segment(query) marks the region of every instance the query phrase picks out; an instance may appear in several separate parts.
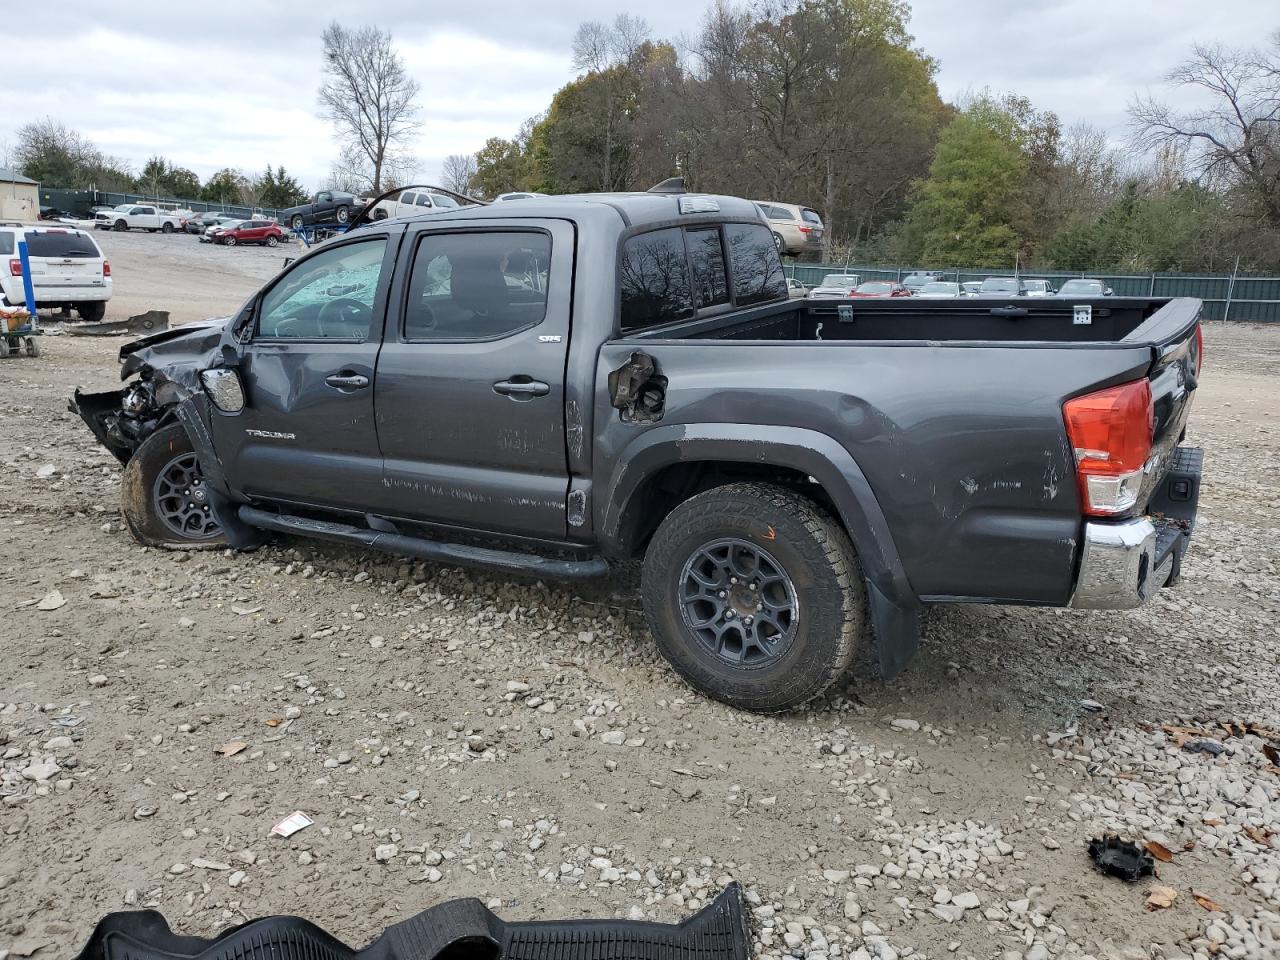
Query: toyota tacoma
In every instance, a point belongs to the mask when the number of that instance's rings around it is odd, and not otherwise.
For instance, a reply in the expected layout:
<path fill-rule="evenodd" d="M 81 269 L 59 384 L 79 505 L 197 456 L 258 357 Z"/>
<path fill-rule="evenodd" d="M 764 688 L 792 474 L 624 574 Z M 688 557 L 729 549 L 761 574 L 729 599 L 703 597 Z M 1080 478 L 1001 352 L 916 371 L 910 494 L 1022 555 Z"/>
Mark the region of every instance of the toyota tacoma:
<path fill-rule="evenodd" d="M 643 559 L 642 600 L 658 647 L 684 679 L 709 695 L 743 709 L 789 710 L 823 693 L 872 645 L 884 675 L 896 675 L 918 647 L 921 609 L 935 603 L 998 603 L 1113 610 L 1137 606 L 1177 579 L 1197 510 L 1201 451 L 1183 444 L 1201 365 L 1200 301 L 1185 298 L 792 300 L 771 232 L 749 200 L 686 193 L 669 182 L 649 192 L 519 200 L 361 226 L 295 260 L 230 318 L 161 332 L 121 348 L 123 390 L 75 394 L 71 406 L 122 464 L 122 516 L 141 543 L 182 548 L 214 544 L 250 549 L 276 531 L 535 577 L 580 578 L 605 574 L 611 562 Z"/>

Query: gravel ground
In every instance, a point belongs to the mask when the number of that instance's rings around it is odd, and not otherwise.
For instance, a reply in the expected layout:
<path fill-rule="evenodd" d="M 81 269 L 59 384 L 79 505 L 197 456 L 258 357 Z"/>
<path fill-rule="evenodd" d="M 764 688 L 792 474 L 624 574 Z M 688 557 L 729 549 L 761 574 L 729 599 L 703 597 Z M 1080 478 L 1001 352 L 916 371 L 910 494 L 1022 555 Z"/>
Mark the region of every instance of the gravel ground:
<path fill-rule="evenodd" d="M 358 945 L 422 907 L 457 896 L 479 896 L 508 919 L 596 916 L 684 918 L 734 877 L 748 889 L 758 955 L 835 958 L 1278 957 L 1280 952 L 1280 672 L 1278 668 L 1280 453 L 1280 329 L 1212 327 L 1191 439 L 1207 448 L 1201 515 L 1182 583 L 1139 611 L 1116 614 L 995 607 L 941 607 L 928 617 L 924 649 L 902 678 L 886 685 L 865 665 L 846 689 L 801 714 L 764 718 L 735 712 L 692 693 L 658 658 L 640 615 L 634 575 L 578 587 L 532 584 L 286 539 L 251 555 L 145 551 L 122 530 L 116 511 L 119 468 L 64 407 L 73 386 L 110 386 L 118 342 L 46 337 L 44 357 L 0 364 L 0 649 L 0 958 L 73 953 L 105 911 L 155 905 L 181 931 L 207 935 L 247 917 L 296 912 Z M 1159 876 L 1130 885 L 1094 871 L 1085 845 L 1105 832 L 1160 846 Z M 107 236 L 113 264 L 156 247 L 273 270 L 280 253 L 202 248 L 184 238 Z M 258 282 L 250 275 L 232 297 L 228 278 L 193 313 L 226 312 Z M 287 839 L 270 835 L 274 822 L 300 808 L 315 824 Z"/>
<path fill-rule="evenodd" d="M 201 243 L 196 236 L 183 233 L 167 235 L 134 231 L 123 233 L 90 230 L 112 268 L 113 289 L 104 320 L 123 320 L 151 309 L 169 310 L 174 325 L 232 313 L 284 264 L 286 258 L 299 256 L 306 249 L 296 240 L 272 249 L 262 246 L 242 246 L 230 247 Z"/>

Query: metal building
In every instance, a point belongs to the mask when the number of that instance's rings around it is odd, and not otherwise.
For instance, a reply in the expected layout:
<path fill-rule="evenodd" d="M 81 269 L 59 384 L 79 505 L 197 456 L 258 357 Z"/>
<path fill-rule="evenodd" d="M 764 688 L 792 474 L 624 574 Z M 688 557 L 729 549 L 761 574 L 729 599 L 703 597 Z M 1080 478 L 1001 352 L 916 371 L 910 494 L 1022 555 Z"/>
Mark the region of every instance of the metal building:
<path fill-rule="evenodd" d="M 39 217 L 39 203 L 38 182 L 10 170 L 0 167 L 0 220 L 36 221 Z"/>

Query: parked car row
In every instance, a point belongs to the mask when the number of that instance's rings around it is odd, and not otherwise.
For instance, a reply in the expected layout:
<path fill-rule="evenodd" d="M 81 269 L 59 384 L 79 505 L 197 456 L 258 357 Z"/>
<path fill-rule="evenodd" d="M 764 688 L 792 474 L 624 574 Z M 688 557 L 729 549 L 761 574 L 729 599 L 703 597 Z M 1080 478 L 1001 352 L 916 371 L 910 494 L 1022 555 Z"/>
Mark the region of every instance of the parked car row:
<path fill-rule="evenodd" d="M 827 274 L 818 286 L 807 289 L 799 281 L 795 281 L 804 292 L 799 294 L 792 288 L 792 296 L 806 296 L 812 299 L 859 298 L 890 298 L 912 296 L 928 299 L 944 299 L 968 297 L 1035 297 L 1080 298 L 1112 296 L 1114 291 L 1100 280 L 1083 278 L 1069 279 L 1058 290 L 1047 280 L 1009 277 L 991 277 L 982 281 L 954 282 L 943 280 L 941 272 L 917 272 L 909 275 L 901 281 L 877 280 L 863 282 L 858 274 Z"/>

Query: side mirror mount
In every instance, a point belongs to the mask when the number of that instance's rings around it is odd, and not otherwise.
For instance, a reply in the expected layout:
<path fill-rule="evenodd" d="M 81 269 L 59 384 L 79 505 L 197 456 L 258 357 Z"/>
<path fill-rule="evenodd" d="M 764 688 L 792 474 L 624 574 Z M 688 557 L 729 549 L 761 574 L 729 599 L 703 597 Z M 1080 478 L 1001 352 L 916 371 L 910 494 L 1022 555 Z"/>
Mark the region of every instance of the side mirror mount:
<path fill-rule="evenodd" d="M 212 402 L 222 413 L 237 414 L 245 407 L 245 394 L 238 370 L 231 368 L 213 368 L 201 372 L 200 376 L 204 389 Z"/>

